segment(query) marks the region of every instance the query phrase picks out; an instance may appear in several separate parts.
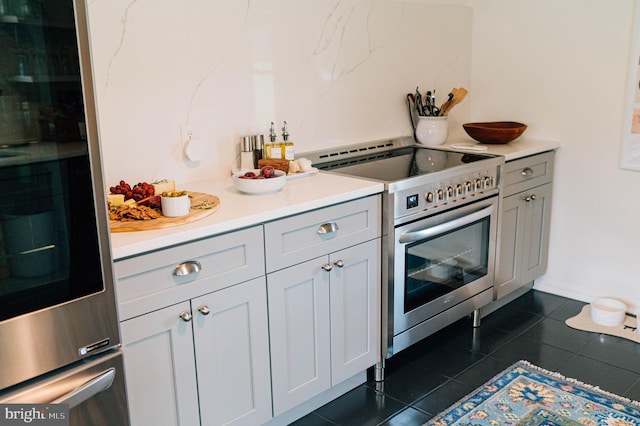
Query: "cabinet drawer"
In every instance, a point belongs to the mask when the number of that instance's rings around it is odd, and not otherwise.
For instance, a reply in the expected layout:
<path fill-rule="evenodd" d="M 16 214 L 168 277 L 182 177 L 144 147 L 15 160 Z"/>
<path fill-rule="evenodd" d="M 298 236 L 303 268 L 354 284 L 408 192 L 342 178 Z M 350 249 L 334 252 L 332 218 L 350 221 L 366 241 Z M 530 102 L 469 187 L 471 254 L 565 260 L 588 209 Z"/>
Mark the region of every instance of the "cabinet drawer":
<path fill-rule="evenodd" d="M 508 196 L 521 191 L 540 185 L 547 183 L 552 181 L 553 175 L 554 151 L 531 156 L 516 160 L 507 162 L 505 167 L 504 188 L 504 196 Z"/>
<path fill-rule="evenodd" d="M 265 240 L 267 273 L 289 266 L 378 237 L 381 232 L 380 210 L 381 206 L 380 196 L 372 196 L 365 198 L 324 208 L 279 220 L 265 224 Z"/>
<path fill-rule="evenodd" d="M 120 320 L 125 320 L 129 318 L 213 291 L 264 275 L 263 235 L 261 225 L 252 228 L 221 235 L 115 262 L 115 271 Z M 201 269 L 182 276 L 174 273 L 178 265 L 183 265 L 188 262 L 192 265 L 197 262 Z"/>

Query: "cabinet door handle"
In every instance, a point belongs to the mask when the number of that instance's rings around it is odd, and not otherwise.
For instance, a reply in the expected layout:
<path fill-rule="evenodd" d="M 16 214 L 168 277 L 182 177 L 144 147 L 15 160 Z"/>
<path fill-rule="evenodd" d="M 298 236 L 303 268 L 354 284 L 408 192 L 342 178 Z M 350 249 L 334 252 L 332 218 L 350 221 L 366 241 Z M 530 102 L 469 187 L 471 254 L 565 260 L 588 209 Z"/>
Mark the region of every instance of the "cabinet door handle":
<path fill-rule="evenodd" d="M 522 199 L 526 202 L 535 201 L 536 199 L 536 195 L 534 194 L 530 194 L 532 195 L 524 195 Z"/>
<path fill-rule="evenodd" d="M 326 271 L 331 271 L 333 267 L 331 264 L 327 263 L 326 263 L 322 265 L 322 268 Z"/>
<path fill-rule="evenodd" d="M 533 170 L 531 168 L 527 167 L 528 168 L 523 169 L 521 173 L 523 175 L 521 176 L 527 177 L 531 176 L 533 174 Z"/>
<path fill-rule="evenodd" d="M 192 318 L 192 314 L 186 311 L 184 311 L 179 314 L 179 318 L 183 320 L 185 322 L 190 322 Z"/>
<path fill-rule="evenodd" d="M 190 274 L 194 274 L 200 272 L 202 268 L 200 262 L 193 260 L 183 262 L 176 266 L 173 272 L 173 276 L 185 276 Z"/>
<path fill-rule="evenodd" d="M 319 234 L 328 234 L 333 233 L 338 231 L 338 225 L 334 222 L 323 223 L 318 229 L 317 232 Z"/>
<path fill-rule="evenodd" d="M 210 310 L 207 305 L 202 305 L 198 307 L 198 310 L 201 314 L 206 315 L 210 314 Z"/>
<path fill-rule="evenodd" d="M 337 260 L 333 262 L 334 265 L 340 268 L 344 267 L 344 262 L 341 260 Z"/>

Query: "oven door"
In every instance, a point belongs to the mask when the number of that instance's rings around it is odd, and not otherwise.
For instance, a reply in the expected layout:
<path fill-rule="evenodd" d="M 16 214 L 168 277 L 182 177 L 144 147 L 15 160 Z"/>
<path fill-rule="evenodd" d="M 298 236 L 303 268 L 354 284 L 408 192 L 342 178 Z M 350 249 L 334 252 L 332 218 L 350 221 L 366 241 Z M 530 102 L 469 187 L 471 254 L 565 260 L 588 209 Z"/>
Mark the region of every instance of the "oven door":
<path fill-rule="evenodd" d="M 496 247 L 498 222 L 497 213 L 498 197 L 492 197 L 481 201 L 418 220 L 396 227 L 395 231 L 393 315 L 394 323 L 394 336 L 404 332 L 494 286 L 494 264 Z M 470 313 L 465 311 L 459 317 Z"/>
<path fill-rule="evenodd" d="M 25 424 L 31 422 L 18 420 L 3 422 L 10 414 L 10 410 L 39 411 L 47 412 L 49 421 L 38 422 L 38 417 L 34 416 L 33 424 L 63 424 L 66 418 L 66 424 L 72 426 L 101 425 L 120 425 L 124 426 L 129 424 L 125 391 L 125 385 L 123 369 L 122 351 L 115 350 L 101 356 L 84 360 L 78 363 L 13 388 L 8 392 L 0 395 L 0 404 L 10 404 L 0 414 L 0 424 Z"/>

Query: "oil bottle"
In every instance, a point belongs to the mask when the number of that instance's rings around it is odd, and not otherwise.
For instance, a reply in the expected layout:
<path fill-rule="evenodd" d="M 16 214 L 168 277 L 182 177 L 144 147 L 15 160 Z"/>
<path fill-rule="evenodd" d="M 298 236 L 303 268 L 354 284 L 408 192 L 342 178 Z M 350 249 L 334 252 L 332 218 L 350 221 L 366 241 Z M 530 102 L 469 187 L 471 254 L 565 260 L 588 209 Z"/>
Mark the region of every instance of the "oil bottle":
<path fill-rule="evenodd" d="M 276 142 L 276 135 L 273 121 L 271 123 L 269 136 L 270 138 L 270 143 L 266 144 L 266 154 L 267 158 L 274 159 L 283 159 L 283 154 L 281 144 Z"/>
<path fill-rule="evenodd" d="M 284 121 L 284 125 L 282 129 L 283 143 L 281 144 L 282 150 L 282 157 L 290 161 L 294 160 L 294 143 L 288 140 L 289 136 L 290 136 L 287 129 L 287 123 L 288 122 Z"/>

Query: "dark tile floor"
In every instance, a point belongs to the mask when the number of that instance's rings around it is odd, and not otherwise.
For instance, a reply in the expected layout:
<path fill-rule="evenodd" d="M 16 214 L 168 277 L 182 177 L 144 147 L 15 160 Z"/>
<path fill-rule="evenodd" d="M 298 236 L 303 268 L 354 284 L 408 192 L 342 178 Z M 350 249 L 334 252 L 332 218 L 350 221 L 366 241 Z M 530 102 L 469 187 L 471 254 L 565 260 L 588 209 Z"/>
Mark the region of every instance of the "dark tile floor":
<path fill-rule="evenodd" d="M 579 313 L 584 303 L 533 290 L 483 319 L 481 327 L 474 330 L 466 317 L 389 359 L 385 371 L 385 382 L 378 384 L 371 380 L 295 422 L 295 426 L 352 425 L 418 425 L 422 424 L 520 359 L 525 359 L 536 365 L 631 399 L 640 400 L 640 345 L 624 339 L 570 329 L 563 321 Z"/>

